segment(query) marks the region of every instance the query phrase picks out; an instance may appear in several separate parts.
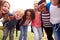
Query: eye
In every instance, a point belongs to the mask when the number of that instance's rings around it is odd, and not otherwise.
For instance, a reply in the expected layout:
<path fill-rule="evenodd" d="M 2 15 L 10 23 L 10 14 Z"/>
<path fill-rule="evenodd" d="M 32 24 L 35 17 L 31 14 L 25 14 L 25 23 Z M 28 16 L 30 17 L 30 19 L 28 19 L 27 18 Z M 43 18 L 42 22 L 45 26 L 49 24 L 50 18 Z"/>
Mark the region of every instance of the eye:
<path fill-rule="evenodd" d="M 8 9 L 10 9 L 9 6 Z"/>

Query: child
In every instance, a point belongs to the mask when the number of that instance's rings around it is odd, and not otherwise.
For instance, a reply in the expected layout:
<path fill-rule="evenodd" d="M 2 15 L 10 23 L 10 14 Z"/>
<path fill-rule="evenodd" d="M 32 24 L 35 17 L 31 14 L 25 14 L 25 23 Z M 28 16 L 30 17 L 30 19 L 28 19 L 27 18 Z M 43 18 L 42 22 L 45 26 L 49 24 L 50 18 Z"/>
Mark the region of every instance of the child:
<path fill-rule="evenodd" d="M 24 14 L 24 10 L 22 9 L 16 9 L 18 10 L 14 11 L 14 15 L 17 20 L 22 19 L 22 18 Z"/>
<path fill-rule="evenodd" d="M 52 24 L 50 22 L 50 16 L 49 9 L 47 12 L 46 5 L 42 3 L 41 2 L 40 7 L 42 11 L 41 14 L 42 18 L 43 28 L 44 28 L 47 35 L 47 39 L 49 40 L 53 40 L 52 33 L 53 35 Z"/>
<path fill-rule="evenodd" d="M 8 18 L 9 14 L 8 16 L 9 13 L 10 5 L 7 1 L 3 1 L 1 8 L 0 18 L 3 18 L 4 20 L 3 24 L 4 26 L 3 32 L 4 32 L 2 40 L 6 40 L 8 33 L 9 29 L 4 25 L 8 22 Z M 12 34 L 14 33 L 12 32 L 11 32 Z M 11 31 L 13 31 L 12 29 Z M 10 37 L 11 39 L 11 36 Z M 13 39 L 13 36 L 12 37 Z"/>
<path fill-rule="evenodd" d="M 16 14 L 16 15 L 11 15 L 11 14 L 9 14 L 10 4 L 7 1 L 4 1 L 2 7 L 1 7 L 1 14 L 0 15 L 1 15 L 1 18 L 3 18 L 4 19 L 3 26 L 4 26 L 3 32 L 4 31 L 4 34 L 2 40 L 6 40 L 7 37 L 8 35 L 8 33 L 11 33 L 9 34 L 9 40 L 14 40 L 14 35 L 13 34 L 14 34 L 14 25 L 16 24 L 18 19 L 21 19 L 19 18 L 20 16 Z M 18 19 L 15 18 L 17 17 Z M 20 13 L 19 13 L 20 14 Z M 16 15 L 17 15 L 17 16 Z M 18 17 L 17 17 L 18 16 Z"/>
<path fill-rule="evenodd" d="M 50 12 L 50 21 L 52 24 L 54 34 L 55 40 L 60 40 L 60 9 L 59 4 L 60 6 L 60 0 L 53 0 L 51 1 Z"/>
<path fill-rule="evenodd" d="M 41 21 L 40 12 L 38 10 L 38 3 L 36 2 L 34 2 L 34 7 L 35 17 L 32 21 L 32 26 L 34 34 L 34 40 L 41 40 L 42 38 L 42 32 Z"/>
<path fill-rule="evenodd" d="M 33 20 L 34 16 L 34 11 L 31 9 L 27 9 L 27 11 L 26 9 L 23 17 L 19 23 L 19 27 L 21 32 L 19 39 L 19 40 L 23 40 L 21 39 L 26 40 L 27 40 L 27 28 L 29 27 L 27 27 L 31 20 Z"/>
<path fill-rule="evenodd" d="M 18 20 L 22 19 L 23 15 L 24 15 L 24 11 L 21 9 L 15 11 L 14 12 L 13 16 L 8 17 L 11 19 L 7 24 L 7 27 L 8 25 L 10 30 L 13 29 L 16 24 L 17 24 Z"/>

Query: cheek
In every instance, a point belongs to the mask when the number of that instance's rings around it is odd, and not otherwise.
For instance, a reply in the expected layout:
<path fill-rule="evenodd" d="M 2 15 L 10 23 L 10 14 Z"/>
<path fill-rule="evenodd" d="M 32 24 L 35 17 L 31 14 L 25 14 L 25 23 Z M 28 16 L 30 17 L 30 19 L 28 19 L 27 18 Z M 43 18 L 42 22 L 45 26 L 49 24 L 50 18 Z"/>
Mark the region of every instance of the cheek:
<path fill-rule="evenodd" d="M 6 13 L 10 12 L 9 11 L 9 9 L 5 7 L 2 7 L 2 9 L 0 9 Z"/>
<path fill-rule="evenodd" d="M 2 7 L 2 10 L 6 10 L 6 8 L 4 7 Z"/>
<path fill-rule="evenodd" d="M 32 17 L 28 16 L 25 18 L 29 19 Z"/>
<path fill-rule="evenodd" d="M 23 16 L 16 16 L 16 20 L 17 18 L 18 20 L 23 18 L 21 17 Z"/>

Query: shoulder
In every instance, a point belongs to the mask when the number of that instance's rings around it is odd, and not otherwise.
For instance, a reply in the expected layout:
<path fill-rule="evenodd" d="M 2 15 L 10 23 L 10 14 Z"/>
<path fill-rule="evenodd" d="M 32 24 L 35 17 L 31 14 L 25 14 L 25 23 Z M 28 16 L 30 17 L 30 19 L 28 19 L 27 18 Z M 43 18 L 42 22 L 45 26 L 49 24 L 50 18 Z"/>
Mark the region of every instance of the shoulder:
<path fill-rule="evenodd" d="M 51 3 L 52 2 L 50 2 L 46 4 L 46 9 L 49 11 Z"/>

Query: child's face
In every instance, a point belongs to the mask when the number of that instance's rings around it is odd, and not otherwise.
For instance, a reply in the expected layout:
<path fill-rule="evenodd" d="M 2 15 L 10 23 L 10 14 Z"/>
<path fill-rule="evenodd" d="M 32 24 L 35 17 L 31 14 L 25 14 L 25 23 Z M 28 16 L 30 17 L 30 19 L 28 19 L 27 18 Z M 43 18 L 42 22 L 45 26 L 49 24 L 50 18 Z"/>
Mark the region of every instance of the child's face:
<path fill-rule="evenodd" d="M 34 3 L 34 8 L 35 10 L 38 9 L 38 3 Z"/>
<path fill-rule="evenodd" d="M 31 12 L 29 11 L 27 11 L 26 19 L 31 19 Z"/>
<path fill-rule="evenodd" d="M 17 20 L 22 19 L 23 15 L 23 13 L 18 12 L 14 12 L 14 15 Z"/>
<path fill-rule="evenodd" d="M 5 14 L 9 12 L 10 6 L 7 2 L 6 3 L 5 2 L 1 8 L 2 13 Z"/>
<path fill-rule="evenodd" d="M 46 5 L 42 4 L 40 6 L 41 11 L 45 11 L 46 9 Z"/>

